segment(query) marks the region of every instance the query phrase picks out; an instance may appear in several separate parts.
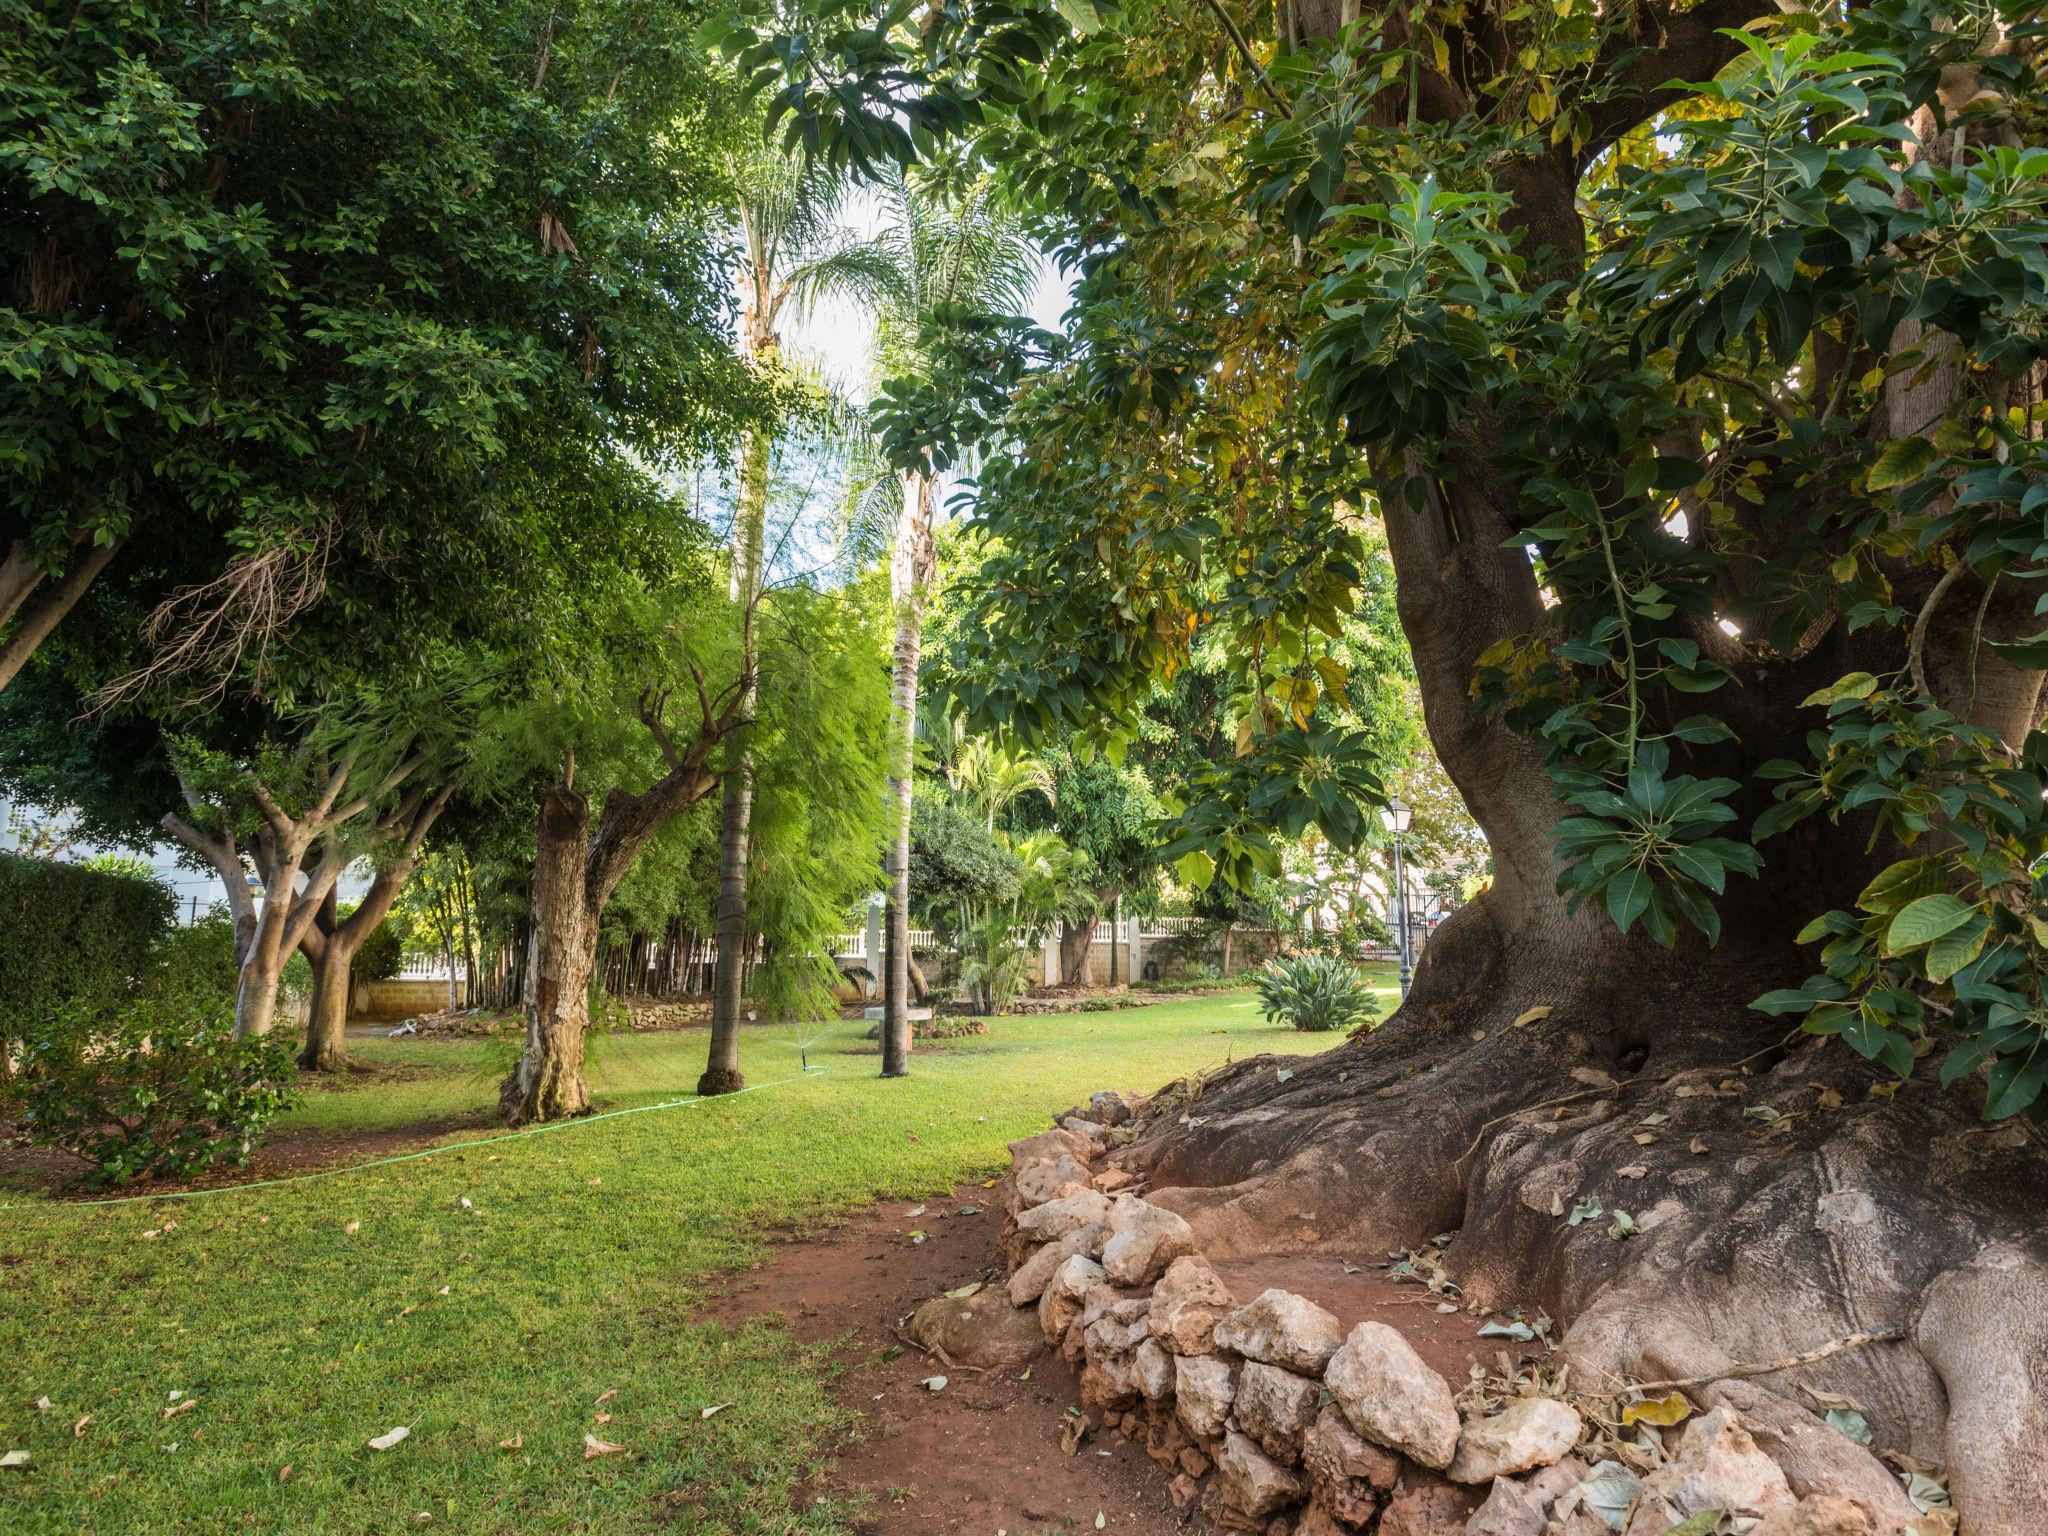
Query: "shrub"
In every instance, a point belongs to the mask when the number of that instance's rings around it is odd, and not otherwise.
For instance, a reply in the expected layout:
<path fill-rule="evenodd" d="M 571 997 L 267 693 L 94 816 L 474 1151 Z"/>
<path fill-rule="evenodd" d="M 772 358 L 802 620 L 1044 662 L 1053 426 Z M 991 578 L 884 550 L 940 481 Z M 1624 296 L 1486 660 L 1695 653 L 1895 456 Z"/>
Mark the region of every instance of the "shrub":
<path fill-rule="evenodd" d="M 1326 1032 L 1350 1028 L 1370 1020 L 1377 1009 L 1366 974 L 1333 957 L 1319 954 L 1306 954 L 1272 962 L 1256 978 L 1261 1012 L 1268 1019 L 1306 1032 Z"/>
<path fill-rule="evenodd" d="M 0 999 L 5 999 L 5 1014 L 0 1016 L 0 1037 L 28 1035 L 39 1021 L 79 999 L 109 1005 L 129 997 L 174 914 L 174 897 L 156 878 L 130 872 L 0 853 Z"/>
<path fill-rule="evenodd" d="M 217 907 L 191 925 L 172 928 L 158 939 L 142 984 L 142 994 L 161 1005 L 192 1015 L 233 1008 L 239 977 L 234 950 L 234 923 L 227 911 Z"/>
<path fill-rule="evenodd" d="M 405 937 L 404 924 L 395 918 L 388 918 L 372 931 L 357 951 L 352 968 L 353 978 L 365 981 L 387 980 L 398 976 L 404 965 Z"/>
<path fill-rule="evenodd" d="M 272 1121 L 294 1102 L 294 1042 L 289 1031 L 236 1041 L 231 1007 L 192 1012 L 175 999 L 150 997 L 109 1010 L 86 1003 L 70 1003 L 32 1029 L 23 1055 L 23 1123 L 35 1143 L 62 1148 L 94 1164 L 94 1183 L 122 1184 L 147 1175 L 186 1179 L 216 1164 L 243 1164 Z"/>

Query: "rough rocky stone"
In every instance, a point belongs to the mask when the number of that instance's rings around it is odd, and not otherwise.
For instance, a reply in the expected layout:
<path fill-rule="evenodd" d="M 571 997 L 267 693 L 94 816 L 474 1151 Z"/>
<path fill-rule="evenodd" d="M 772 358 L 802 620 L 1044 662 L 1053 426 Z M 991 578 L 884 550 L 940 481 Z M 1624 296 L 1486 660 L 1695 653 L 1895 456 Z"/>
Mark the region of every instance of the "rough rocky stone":
<path fill-rule="evenodd" d="M 1206 1354 L 1212 1348 L 1215 1323 L 1235 1308 L 1234 1298 L 1210 1265 L 1198 1256 L 1187 1256 L 1174 1259 L 1153 1291 L 1151 1303 L 1151 1334 L 1170 1352 L 1186 1355 Z"/>
<path fill-rule="evenodd" d="M 1248 1436 L 1234 1431 L 1227 1433 L 1215 1459 L 1215 1477 L 1204 1499 L 1204 1508 L 1217 1518 L 1234 1523 L 1261 1522 L 1307 1494 L 1309 1488 L 1304 1477 L 1268 1458 Z"/>
<path fill-rule="evenodd" d="M 1080 1374 L 1080 1397 L 1084 1406 L 1090 1408 L 1115 1408 L 1134 1401 L 1139 1394 L 1129 1354 L 1089 1357 Z"/>
<path fill-rule="evenodd" d="M 1110 1203 L 1106 1197 L 1091 1189 L 1052 1200 L 1021 1212 L 1016 1219 L 1017 1236 L 1031 1242 L 1051 1242 L 1091 1223 L 1107 1224 Z"/>
<path fill-rule="evenodd" d="M 1038 1319 L 1044 1338 L 1048 1343 L 1059 1344 L 1063 1341 L 1069 1325 L 1079 1317 L 1087 1290 L 1104 1282 L 1105 1273 L 1100 1265 L 1083 1255 L 1074 1254 L 1061 1261 L 1039 1299 Z"/>
<path fill-rule="evenodd" d="M 1301 1459 L 1304 1437 L 1316 1417 L 1320 1386 L 1316 1381 L 1272 1365 L 1248 1361 L 1240 1373 L 1234 1408 L 1241 1428 L 1270 1456 L 1284 1465 L 1296 1465 Z"/>
<path fill-rule="evenodd" d="M 1078 1254 L 1099 1260 L 1102 1243 L 1106 1240 L 1107 1228 L 1100 1223 L 1091 1222 L 1075 1229 L 1056 1241 L 1040 1247 L 1015 1270 L 1008 1282 L 1008 1295 L 1014 1307 L 1028 1307 L 1037 1301 L 1054 1272 L 1065 1258 Z"/>
<path fill-rule="evenodd" d="M 1181 1470 L 1194 1477 L 1204 1476 L 1213 1465 L 1211 1459 L 1195 1446 L 1185 1446 L 1178 1452 L 1178 1460 Z"/>
<path fill-rule="evenodd" d="M 1404 1468 L 1380 1518 L 1375 1536 L 1464 1536 L 1468 1521 L 1479 1501 L 1475 1490 L 1452 1483 L 1436 1473 L 1412 1466 Z"/>
<path fill-rule="evenodd" d="M 1872 1529 L 1870 1520 L 1861 1507 L 1848 1499 L 1831 1495 L 1810 1495 L 1801 1499 L 1791 1508 L 1770 1516 L 1756 1527 L 1750 1536 L 1868 1536 Z"/>
<path fill-rule="evenodd" d="M 1027 1209 L 1039 1206 L 1058 1197 L 1065 1186 L 1074 1185 L 1085 1188 L 1089 1186 L 1090 1172 L 1087 1162 L 1068 1153 L 1062 1153 L 1054 1158 L 1037 1160 L 1017 1165 L 1014 1174 L 1014 1188 L 1020 1206 Z"/>
<path fill-rule="evenodd" d="M 1540 1502 L 1521 1484 L 1512 1478 L 1502 1477 L 1494 1480 L 1486 1500 L 1469 1518 L 1465 1527 L 1465 1536 L 1543 1536 L 1549 1519 Z"/>
<path fill-rule="evenodd" d="M 1335 1404 L 1325 1404 L 1304 1440 L 1303 1465 L 1311 1480 L 1314 1499 L 1342 1526 L 1362 1528 L 1371 1520 L 1382 1495 L 1394 1487 L 1401 1463 L 1398 1457 L 1355 1434 Z"/>
<path fill-rule="evenodd" d="M 1063 1154 L 1079 1158 L 1090 1156 L 1091 1144 L 1089 1138 L 1067 1130 L 1056 1128 L 1008 1143 L 1013 1168 L 1032 1162 L 1055 1159 Z"/>
<path fill-rule="evenodd" d="M 1235 1384 L 1230 1366 L 1213 1355 L 1175 1357 L 1175 1396 L 1177 1413 L 1188 1430 L 1199 1439 L 1209 1439 L 1221 1433 L 1235 1398 Z"/>
<path fill-rule="evenodd" d="M 1137 1346 L 1133 1360 L 1133 1371 L 1139 1390 L 1148 1400 L 1159 1401 L 1171 1397 L 1174 1390 L 1175 1374 L 1173 1358 L 1154 1340 L 1148 1338 Z"/>
<path fill-rule="evenodd" d="M 1735 1515 L 1766 1518 L 1791 1511 L 1797 1502 L 1779 1465 L 1760 1449 L 1735 1413 L 1724 1406 L 1690 1423 L 1672 1461 L 1645 1477 L 1642 1495 L 1626 1529 L 1626 1536 L 1663 1536 L 1670 1526 L 1706 1509 L 1719 1509 Z"/>
<path fill-rule="evenodd" d="M 1456 1450 L 1461 1427 L 1449 1386 L 1390 1326 L 1370 1321 L 1359 1324 L 1330 1359 L 1323 1378 L 1353 1428 L 1366 1438 L 1399 1452 L 1425 1467 L 1441 1471 L 1450 1465 Z"/>
<path fill-rule="evenodd" d="M 1173 1479 L 1168 1490 L 1170 1500 L 1177 1511 L 1185 1511 L 1192 1507 L 1200 1496 L 1201 1488 L 1196 1478 L 1184 1472 Z"/>
<path fill-rule="evenodd" d="M 1128 1123 L 1133 1117 L 1137 1106 L 1132 1100 L 1114 1091 L 1102 1090 L 1091 1094 L 1087 1114 L 1108 1126 L 1118 1126 Z"/>
<path fill-rule="evenodd" d="M 1093 1182 L 1095 1187 L 1106 1194 L 1113 1193 L 1137 1182 L 1139 1176 L 1127 1170 L 1120 1168 L 1109 1168 L 1098 1172 L 1094 1177 Z"/>
<path fill-rule="evenodd" d="M 1109 1235 L 1103 1250 L 1102 1263 L 1112 1280 L 1125 1285 L 1143 1285 L 1155 1280 L 1176 1259 L 1194 1252 L 1194 1232 L 1182 1216 L 1128 1194 L 1117 1195 L 1108 1218 Z"/>
<path fill-rule="evenodd" d="M 1005 1369 L 1027 1363 L 1041 1353 L 1046 1342 L 1032 1315 L 1011 1305 L 1006 1294 L 993 1288 L 987 1287 L 964 1299 L 944 1296 L 922 1303 L 913 1314 L 907 1330 L 912 1339 L 956 1364 L 986 1369 Z"/>
<path fill-rule="evenodd" d="M 1245 1306 L 1225 1316 L 1215 1325 L 1215 1346 L 1230 1349 L 1250 1359 L 1311 1375 L 1321 1374 L 1345 1339 L 1335 1316 L 1302 1296 L 1271 1288 Z"/>
<path fill-rule="evenodd" d="M 1068 1115 L 1059 1122 L 1059 1127 L 1084 1137 L 1093 1149 L 1099 1150 L 1112 1145 L 1114 1140 L 1108 1127 L 1097 1121 L 1085 1119 L 1075 1115 Z"/>
<path fill-rule="evenodd" d="M 1584 1427 L 1579 1412 L 1561 1401 L 1538 1397 L 1518 1400 L 1498 1414 L 1466 1422 L 1447 1474 L 1452 1481 L 1479 1485 L 1557 1462 L 1571 1451 Z"/>
<path fill-rule="evenodd" d="M 1302 1514 L 1294 1530 L 1294 1536 L 1350 1536 L 1361 1521 L 1346 1522 L 1322 1504 L 1312 1501 Z"/>
<path fill-rule="evenodd" d="M 1358 1435 L 1335 1403 L 1324 1405 L 1304 1442 L 1304 1459 L 1314 1479 L 1325 1483 L 1360 1482 L 1383 1494 L 1393 1489 L 1402 1464 L 1396 1455 Z"/>

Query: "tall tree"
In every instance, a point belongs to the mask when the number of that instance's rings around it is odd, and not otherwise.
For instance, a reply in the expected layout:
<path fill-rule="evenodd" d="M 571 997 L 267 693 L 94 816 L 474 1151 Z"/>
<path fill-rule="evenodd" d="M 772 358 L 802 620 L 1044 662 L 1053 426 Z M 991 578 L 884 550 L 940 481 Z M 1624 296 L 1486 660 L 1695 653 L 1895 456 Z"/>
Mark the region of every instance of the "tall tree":
<path fill-rule="evenodd" d="M 885 252 L 842 222 L 843 179 L 800 157 L 760 146 L 731 160 L 740 238 L 735 257 L 740 298 L 740 344 L 749 367 L 764 379 L 792 383 L 782 360 L 781 322 L 834 295 L 876 300 L 891 290 L 898 274 Z M 717 946 L 709 1058 L 698 1085 L 699 1094 L 726 1093 L 745 1086 L 738 1060 L 738 1032 L 752 936 L 748 916 L 749 845 L 755 786 L 751 731 L 736 733 L 723 779 L 716 926 Z M 774 428 L 752 427 L 741 439 L 732 553 L 736 599 L 752 611 L 762 598 L 770 480 L 778 444 Z M 745 638 L 745 667 L 751 672 L 758 652 L 750 625 Z M 750 721 L 755 702 L 751 692 L 741 703 L 741 719 Z"/>
<path fill-rule="evenodd" d="M 915 374 L 928 364 L 925 341 L 933 322 L 963 314 L 1008 313 L 1024 305 L 1037 272 L 1037 255 L 1017 218 L 997 203 L 987 179 L 971 182 L 953 194 L 899 172 L 882 179 L 892 216 L 886 237 L 898 276 L 878 336 L 878 367 L 887 375 Z M 890 542 L 891 593 L 896 620 L 892 657 L 894 707 L 898 724 L 897 764 L 890 785 L 895 821 L 887 860 L 888 904 L 886 915 L 882 1076 L 906 1076 L 910 1046 L 910 829 L 924 613 L 936 567 L 933 522 L 937 481 L 923 468 L 908 468 L 899 473 L 900 499 Z"/>
<path fill-rule="evenodd" d="M 1998 1354 L 2048 1382 L 2048 1343 L 2034 1321 L 2048 1286 L 2048 1194 L 2027 1137 L 1962 1157 L 1970 1116 L 2032 1112 L 2048 1086 L 2048 962 L 2029 922 L 2048 912 L 2038 864 L 2048 743 L 2034 731 L 2047 652 L 2026 586 L 2039 576 L 2048 461 L 2037 405 L 2048 338 L 2048 169 L 2038 11 L 1905 0 L 1806 14 L 1751 0 L 1538 7 L 1460 4 L 1128 7 L 1077 37 L 1050 13 L 977 6 L 889 48 L 888 112 L 920 131 L 948 126 L 971 97 L 986 153 L 1036 189 L 1079 264 L 1074 345 L 992 368 L 985 336 L 960 351 L 980 366 L 903 416 L 998 415 L 1012 448 L 982 480 L 982 518 L 1011 554 L 983 606 L 987 713 L 1122 735 L 1139 690 L 1213 626 L 1268 684 L 1312 662 L 1356 584 L 1351 509 L 1382 509 L 1431 740 L 1494 850 L 1493 885 L 1434 936 L 1410 1001 L 1386 1026 L 1279 1081 L 1251 1064 L 1206 1087 L 1204 1123 L 1151 1126 L 1137 1155 L 1163 1198 L 1223 1248 L 1302 1242 L 1292 1213 L 1315 1210 L 1317 1244 L 1383 1246 L 1455 1226 L 1468 1295 L 1502 1302 L 1525 1276 L 1548 1275 L 1580 1370 L 1674 1376 L 1905 1318 L 1901 1346 L 1844 1359 L 1827 1385 L 1863 1399 L 1893 1446 L 1946 1443 L 1963 1523 L 2003 1528 L 2048 1497 L 2039 1458 L 1976 1431 L 2007 1411 L 1974 1362 Z M 1263 828 L 1301 818 L 1354 845 L 1376 798 L 1371 761 L 1338 734 L 1282 718 L 1252 736 L 1183 819 L 1185 860 L 1243 882 Z M 1915 1517 L 1877 1461 L 1768 1388 L 1719 1386 L 1792 1462 L 1795 1486 L 1853 1487 L 1887 1525 Z M 780 99 L 799 132 L 857 158 L 869 118 L 870 61 L 814 18 Z M 1541 1218 L 1544 1188 L 1653 1204 L 1655 1235 Z M 1766 1014 L 1804 1019 L 1807 1049 Z M 1850 1166 L 1862 1212 L 1840 1218 Z"/>

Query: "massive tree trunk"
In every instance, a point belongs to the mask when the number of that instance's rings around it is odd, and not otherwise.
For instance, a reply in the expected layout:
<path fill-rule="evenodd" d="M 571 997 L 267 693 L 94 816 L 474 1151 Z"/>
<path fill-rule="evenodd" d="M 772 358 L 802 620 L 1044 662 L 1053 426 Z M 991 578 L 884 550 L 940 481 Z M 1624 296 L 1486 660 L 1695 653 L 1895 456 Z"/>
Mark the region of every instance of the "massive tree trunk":
<path fill-rule="evenodd" d="M 935 565 L 931 521 L 933 486 L 929 479 L 915 473 L 904 476 L 904 504 L 891 565 L 897 617 L 892 659 L 892 715 L 897 727 L 896 763 L 888 782 L 893 822 L 886 870 L 889 878 L 881 1076 L 907 1076 L 911 1034 L 909 1022 L 910 827 L 915 763 L 915 730 L 923 609 Z"/>
<path fill-rule="evenodd" d="M 527 1028 L 522 1058 L 501 1087 L 501 1110 L 513 1125 L 559 1119 L 586 1113 L 590 1097 L 582 1075 L 590 983 L 595 967 L 601 909 L 593 910 L 586 879 L 589 815 L 588 798 L 565 782 L 549 786 L 541 798 L 532 886 L 532 922 L 526 992 Z"/>
<path fill-rule="evenodd" d="M 715 707 L 701 677 L 694 678 L 701 717 L 694 737 L 680 749 L 663 724 L 668 695 L 650 690 L 640 701 L 640 717 L 659 747 L 668 772 L 643 792 L 614 788 L 607 792 L 595 831 L 591 832 L 588 796 L 574 789 L 574 754 L 569 755 L 562 779 L 545 790 L 540 800 L 525 997 L 527 1028 L 521 1059 L 500 1088 L 501 1111 L 513 1125 L 577 1115 L 589 1109 L 589 1094 L 582 1075 L 590 985 L 595 972 L 601 918 L 606 905 L 648 840 L 719 785 L 719 774 L 708 766 L 710 756 L 742 719 L 742 704 L 754 684 L 750 667 L 726 690 L 723 707 Z"/>
<path fill-rule="evenodd" d="M 1493 848 L 1494 882 L 1432 935 L 1409 999 L 1381 1029 L 1316 1057 L 1240 1061 L 1188 1093 L 1162 1094 L 1126 1157 L 1155 1181 L 1149 1197 L 1186 1215 L 1206 1253 L 1378 1253 L 1453 1232 L 1448 1264 L 1468 1300 L 1548 1311 L 1564 1325 L 1574 1387 L 1704 1374 L 1782 1357 L 1849 1335 L 1897 1328 L 1901 1336 L 1803 1368 L 1704 1385 L 1694 1396 L 1736 1407 L 1800 1492 L 1845 1492 L 1867 1505 L 1876 1531 L 1899 1531 L 1915 1514 L 1878 1460 L 1822 1423 L 1806 1388 L 1859 1400 L 1881 1447 L 1949 1468 L 1964 1530 L 2015 1536 L 2038 1528 L 2048 1491 L 2048 1171 L 2034 1130 L 1981 1123 L 1982 1081 L 1941 1087 L 1929 1060 L 1907 1082 L 1746 1005 L 1812 971 L 1791 938 L 1819 910 L 1846 905 L 1889 852 L 1871 848 L 1868 818 L 1810 819 L 1765 844 L 1764 877 L 1732 889 L 1715 949 L 1688 932 L 1673 952 L 1619 933 L 1592 903 L 1573 915 L 1556 892 L 1550 829 L 1560 812 L 1534 745 L 1473 711 L 1467 689 L 1481 650 L 1544 625 L 1544 606 L 1525 554 L 1505 548 L 1518 493 L 1488 462 L 1495 424 L 1475 419 L 1421 508 L 1383 507 L 1431 742 Z M 1852 670 L 1893 673 L 1907 662 L 1904 635 L 1873 629 L 1851 635 L 1839 619 L 1796 659 L 1729 657 L 1740 683 L 1715 697 L 1737 741 L 1690 752 L 1683 771 L 1749 777 L 1769 757 L 1804 757 L 1805 695 Z M 2018 743 L 2037 717 L 2042 678 L 1978 655 L 1968 580 L 1931 628 L 1925 675 L 1937 699 Z M 1570 176 L 1509 174 L 1521 227 L 1575 250 Z M 2027 603 L 1987 608 L 1986 637 L 2003 640 L 2039 626 Z M 1896 601 L 1917 612 L 1935 576 L 1899 568 Z M 1923 431 L 1941 408 L 1920 397 L 1883 434 Z M 1650 51 L 1658 78 L 1712 74 Z M 1566 1214 L 1588 1200 L 1606 1214 L 1571 1225 Z M 1739 806 L 1745 823 L 1769 802 L 1756 790 Z M 1622 1210 L 1639 1231 L 1609 1231 Z"/>
<path fill-rule="evenodd" d="M 753 778 L 750 740 L 744 735 L 734 742 L 723 785 L 719 877 L 716 910 L 717 952 L 708 1061 L 696 1089 L 701 1096 L 733 1092 L 745 1086 L 738 1055 L 748 944 L 748 885 Z M 745 605 L 744 670 L 750 679 L 755 673 L 756 642 L 753 616 L 761 591 L 765 514 L 772 444 L 766 433 L 751 433 L 744 448 L 734 554 L 737 600 Z M 758 689 L 750 681 L 744 693 L 740 718 L 752 719 Z"/>

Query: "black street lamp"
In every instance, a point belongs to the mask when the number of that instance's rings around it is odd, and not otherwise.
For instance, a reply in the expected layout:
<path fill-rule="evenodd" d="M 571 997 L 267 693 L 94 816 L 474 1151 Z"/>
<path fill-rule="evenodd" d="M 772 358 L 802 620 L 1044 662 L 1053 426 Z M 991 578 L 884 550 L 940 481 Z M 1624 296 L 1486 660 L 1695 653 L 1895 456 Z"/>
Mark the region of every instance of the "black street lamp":
<path fill-rule="evenodd" d="M 1396 939 L 1399 958 L 1399 988 L 1402 1001 L 1406 1001 L 1410 992 L 1412 973 L 1412 958 L 1408 904 L 1405 891 L 1404 838 L 1412 822 L 1412 807 L 1397 797 L 1389 801 L 1383 814 L 1386 825 L 1394 833 L 1394 854 Z"/>

